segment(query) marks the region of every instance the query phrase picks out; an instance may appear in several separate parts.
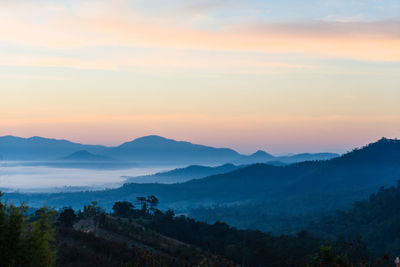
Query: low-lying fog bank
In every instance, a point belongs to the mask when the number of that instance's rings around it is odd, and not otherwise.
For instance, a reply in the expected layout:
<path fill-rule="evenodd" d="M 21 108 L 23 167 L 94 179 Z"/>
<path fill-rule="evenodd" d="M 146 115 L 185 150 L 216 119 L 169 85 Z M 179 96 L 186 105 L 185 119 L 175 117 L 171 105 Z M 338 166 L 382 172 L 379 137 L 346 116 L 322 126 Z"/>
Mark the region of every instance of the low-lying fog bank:
<path fill-rule="evenodd" d="M 25 161 L 22 165 L 17 162 L 10 162 L 6 164 L 0 164 L 0 190 L 8 192 L 12 191 L 25 192 L 66 192 L 88 190 L 101 190 L 107 188 L 114 188 L 122 185 L 125 181 L 127 176 L 140 176 L 152 174 L 174 168 L 170 166 L 154 167 L 135 167 L 123 169 L 92 169 L 70 168 L 61 168 L 36 165 L 27 166 Z"/>

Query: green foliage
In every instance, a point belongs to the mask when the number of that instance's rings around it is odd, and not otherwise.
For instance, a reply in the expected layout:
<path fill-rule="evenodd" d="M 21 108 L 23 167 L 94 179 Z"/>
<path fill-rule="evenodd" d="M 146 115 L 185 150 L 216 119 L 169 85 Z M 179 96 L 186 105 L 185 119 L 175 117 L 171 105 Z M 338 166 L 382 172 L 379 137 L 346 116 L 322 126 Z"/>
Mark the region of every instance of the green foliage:
<path fill-rule="evenodd" d="M 64 207 L 60 212 L 58 218 L 58 222 L 61 226 L 68 227 L 72 227 L 74 222 L 76 221 L 77 217 L 74 210 L 70 207 Z"/>
<path fill-rule="evenodd" d="M 310 267 L 352 267 L 353 265 L 347 260 L 345 256 L 337 254 L 332 248 L 331 246 L 321 246 L 320 248 L 320 252 L 314 255 L 311 262 L 307 265 Z"/>
<path fill-rule="evenodd" d="M 39 220 L 33 222 L 32 225 L 31 235 L 29 239 L 30 257 L 30 261 L 32 266 L 42 267 L 50 266 L 54 266 L 56 253 L 52 248 L 55 247 L 55 220 L 57 213 L 54 211 L 50 210 L 46 207 L 39 209 Z"/>
<path fill-rule="evenodd" d="M 25 205 L 17 206 L 0 201 L 0 258 L 1 266 L 6 266 L 10 267 L 17 266 L 30 266 L 34 267 L 41 266 L 54 266 L 55 260 L 55 212 L 45 208 L 38 210 L 36 220 L 30 221 L 26 213 L 27 208 Z"/>
<path fill-rule="evenodd" d="M 378 255 L 382 255 L 387 252 L 393 257 L 399 252 L 400 244 L 400 182 L 397 187 L 391 187 L 386 189 L 381 188 L 377 194 L 371 195 L 369 199 L 364 201 L 355 203 L 354 207 L 347 211 L 337 212 L 335 215 L 326 217 L 313 223 L 310 227 L 314 232 L 322 237 L 330 237 L 339 238 L 342 236 L 357 236 L 367 245 L 368 249 Z"/>
<path fill-rule="evenodd" d="M 87 205 L 84 205 L 84 207 L 82 215 L 85 217 L 89 217 L 99 215 L 105 212 L 99 205 L 98 207 L 98 202 L 96 201 L 92 201 L 91 204 Z"/>
<path fill-rule="evenodd" d="M 131 216 L 131 213 L 134 207 L 132 203 L 125 201 L 121 201 L 123 202 L 117 201 L 119 202 L 115 202 L 112 209 L 113 209 L 115 216 L 122 217 L 126 218 Z"/>
<path fill-rule="evenodd" d="M 194 220 L 183 216 L 174 217 L 173 212 L 170 210 L 164 213 L 159 212 L 154 215 L 152 220 L 145 221 L 143 225 L 162 234 L 199 247 L 217 255 L 225 256 L 237 263 L 240 263 L 246 266 L 289 266 L 293 264 L 295 266 L 304 266 L 318 250 L 321 240 L 304 231 L 292 236 L 283 235 L 276 236 L 258 231 L 244 230 L 240 230 L 233 228 L 222 222 L 217 222 L 212 225 Z"/>

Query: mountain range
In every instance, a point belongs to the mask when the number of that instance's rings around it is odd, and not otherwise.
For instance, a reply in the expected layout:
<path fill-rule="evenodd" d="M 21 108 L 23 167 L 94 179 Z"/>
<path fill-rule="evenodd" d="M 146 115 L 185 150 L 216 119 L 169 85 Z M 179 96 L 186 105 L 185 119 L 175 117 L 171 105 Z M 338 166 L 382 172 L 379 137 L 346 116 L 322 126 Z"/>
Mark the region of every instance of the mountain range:
<path fill-rule="evenodd" d="M 109 208 L 112 203 L 121 200 L 134 201 L 137 196 L 150 195 L 156 195 L 160 200 L 161 208 L 173 208 L 182 212 L 187 212 L 194 208 L 201 207 L 212 207 L 216 205 L 223 205 L 227 208 L 257 204 L 263 207 L 262 212 L 255 213 L 251 220 L 257 220 L 264 214 L 289 215 L 308 214 L 319 211 L 327 211 L 347 207 L 354 202 L 365 198 L 376 191 L 382 186 L 394 185 L 400 177 L 400 140 L 382 139 L 360 149 L 356 149 L 339 157 L 323 161 L 309 161 L 283 166 L 274 166 L 266 164 L 254 164 L 225 173 L 210 176 L 181 183 L 169 184 L 126 184 L 120 188 L 101 191 L 52 194 L 7 194 L 7 198 L 11 201 L 17 201 L 28 200 L 31 206 L 41 206 L 45 201 L 47 205 L 55 205 L 60 207 L 68 205 L 78 208 L 84 204 L 94 200 L 98 201 L 103 207 Z M 236 218 L 240 217 L 240 213 L 236 213 Z"/>
<path fill-rule="evenodd" d="M 4 160 L 55 160 L 81 150 L 85 150 L 97 154 L 107 148 L 100 145 L 85 145 L 64 140 L 53 139 L 40 137 L 37 136 L 28 138 L 24 138 L 12 136 L 4 136 L 0 138 L 0 157 Z"/>
<path fill-rule="evenodd" d="M 340 155 L 333 153 L 302 154 L 280 157 L 276 157 L 263 151 L 258 151 L 251 155 L 243 155 L 232 149 L 226 148 L 218 148 L 169 139 L 160 136 L 150 135 L 133 140 L 114 147 L 109 147 L 98 145 L 88 145 L 76 143 L 65 140 L 52 139 L 40 137 L 25 138 L 10 136 L 6 136 L 0 137 L 0 159 L 8 161 L 50 161 L 63 159 L 67 161 L 88 161 L 111 159 L 106 161 L 121 161 L 121 165 L 141 164 L 150 165 L 172 165 L 179 166 L 196 164 L 211 165 L 217 165 L 229 163 L 238 164 L 246 164 L 272 162 L 291 163 L 309 160 L 320 160 L 329 159 Z"/>

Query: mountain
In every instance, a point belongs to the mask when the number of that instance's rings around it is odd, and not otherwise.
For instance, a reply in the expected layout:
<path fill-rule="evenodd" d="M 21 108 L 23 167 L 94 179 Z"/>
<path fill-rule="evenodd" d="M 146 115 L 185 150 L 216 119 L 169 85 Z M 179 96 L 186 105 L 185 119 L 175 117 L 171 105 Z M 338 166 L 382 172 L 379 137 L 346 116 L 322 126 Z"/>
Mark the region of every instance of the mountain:
<path fill-rule="evenodd" d="M 105 149 L 105 146 L 95 145 L 83 145 L 78 143 L 74 143 L 66 140 L 50 139 L 49 138 L 37 137 L 24 138 L 12 136 L 2 136 L 0 139 L 0 157 L 4 160 L 53 160 L 75 152 L 81 150 L 85 150 L 96 154 Z"/>
<path fill-rule="evenodd" d="M 132 141 L 124 143 L 119 146 L 106 149 L 102 154 L 119 159 L 140 163 L 159 164 L 201 164 L 222 164 L 231 162 L 240 157 L 240 154 L 231 149 L 225 148 L 217 148 L 194 144 L 182 141 L 177 141 L 159 136 L 152 135 L 139 138 Z"/>
<path fill-rule="evenodd" d="M 239 167 L 232 164 L 224 164 L 224 165 L 213 167 L 194 165 L 189 166 L 185 168 L 180 168 L 165 172 L 162 172 L 151 175 L 132 177 L 127 176 L 123 178 L 127 178 L 126 183 L 162 183 L 168 184 L 171 183 L 185 182 L 194 179 L 204 178 L 205 177 L 218 174 L 225 173 L 238 169 Z"/>
<path fill-rule="evenodd" d="M 280 165 L 302 161 L 328 159 L 338 156 L 337 154 L 328 153 L 310 154 L 302 154 L 284 157 L 276 157 L 260 150 L 253 154 L 249 155 L 242 155 L 232 149 L 226 148 L 219 148 L 189 143 L 191 142 L 177 141 L 159 136 L 153 135 L 135 139 L 131 142 L 127 142 L 115 147 L 107 147 L 99 145 L 86 145 L 72 142 L 65 140 L 52 139 L 40 137 L 23 138 L 12 136 L 6 136 L 0 137 L 0 159 L 12 161 L 54 161 L 66 155 L 70 155 L 69 160 L 74 160 L 81 161 L 85 158 L 90 161 L 95 160 L 102 160 L 106 157 L 111 158 L 125 162 L 125 164 L 118 164 L 123 167 L 134 164 L 157 165 L 168 165 L 177 166 L 198 164 L 205 165 L 217 165 L 229 163 L 233 163 L 239 165 L 271 162 L 272 165 Z M 81 151 L 75 155 L 69 154 Z M 88 152 L 96 156 L 87 155 Z"/>
<path fill-rule="evenodd" d="M 86 150 L 81 150 L 76 152 L 75 152 L 65 157 L 60 158 L 59 160 L 64 161 L 109 161 L 114 161 L 116 160 L 110 157 L 94 154 L 91 153 Z"/>
<path fill-rule="evenodd" d="M 45 201 L 48 205 L 81 207 L 85 203 L 95 200 L 105 207 L 110 208 L 111 203 L 120 200 L 133 201 L 137 196 L 150 195 L 156 195 L 162 204 L 161 208 L 173 208 L 183 212 L 200 206 L 209 207 L 216 205 L 222 205 L 233 206 L 262 203 L 264 212 L 270 215 L 283 215 L 309 214 L 318 211 L 328 211 L 348 207 L 354 202 L 365 198 L 383 186 L 393 185 L 400 177 L 400 141 L 396 140 L 382 139 L 377 142 L 360 149 L 355 150 L 340 157 L 324 161 L 309 161 L 283 166 L 274 166 L 266 164 L 257 164 L 237 169 L 231 172 L 220 174 L 176 184 L 128 184 L 116 189 L 92 192 L 83 192 L 52 194 L 5 194 L 10 201 L 29 200 L 29 205 L 40 206 Z M 263 214 L 255 213 L 251 220 L 259 220 Z"/>

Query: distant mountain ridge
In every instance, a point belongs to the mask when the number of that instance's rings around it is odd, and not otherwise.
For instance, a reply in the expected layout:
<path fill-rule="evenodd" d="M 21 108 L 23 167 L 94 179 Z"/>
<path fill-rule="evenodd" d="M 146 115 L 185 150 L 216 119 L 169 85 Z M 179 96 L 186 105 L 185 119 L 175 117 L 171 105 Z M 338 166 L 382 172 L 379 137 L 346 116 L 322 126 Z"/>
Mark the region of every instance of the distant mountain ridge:
<path fill-rule="evenodd" d="M 96 154 L 93 154 L 89 152 L 86 150 L 82 150 L 75 152 L 65 157 L 59 158 L 59 160 L 72 161 L 115 161 L 113 158 Z"/>
<path fill-rule="evenodd" d="M 3 160 L 29 160 L 34 161 L 53 160 L 70 157 L 69 159 L 79 161 L 94 157 L 79 155 L 83 150 L 99 157 L 106 157 L 126 162 L 130 164 L 169 165 L 191 165 L 195 164 L 208 165 L 219 165 L 229 163 L 233 163 L 237 165 L 259 163 L 275 162 L 290 163 L 309 160 L 320 160 L 329 159 L 340 155 L 332 153 L 302 154 L 283 157 L 277 157 L 260 150 L 253 154 L 249 155 L 243 155 L 232 149 L 226 148 L 218 148 L 169 139 L 159 136 L 151 135 L 138 138 L 132 141 L 113 147 L 109 147 L 98 145 L 86 145 L 63 140 L 38 137 L 24 138 L 12 136 L 6 136 L 0 137 L 0 158 Z M 79 154 L 71 156 L 74 152 Z"/>
<path fill-rule="evenodd" d="M 172 164 L 178 162 L 181 164 L 194 163 L 206 163 L 210 164 L 230 162 L 241 156 L 239 153 L 231 149 L 225 148 L 217 148 L 201 145 L 193 144 L 189 142 L 173 140 L 154 135 L 139 138 L 129 142 L 124 143 L 119 146 L 106 149 L 102 154 L 116 158 L 138 162 L 161 162 L 164 164 Z"/>
<path fill-rule="evenodd" d="M 85 150 L 96 154 L 105 149 L 105 146 L 97 145 L 85 145 L 64 140 L 45 138 L 36 136 L 28 138 L 24 138 L 12 136 L 6 136 L 0 137 L 0 156 L 5 160 L 53 160 L 81 150 Z"/>

